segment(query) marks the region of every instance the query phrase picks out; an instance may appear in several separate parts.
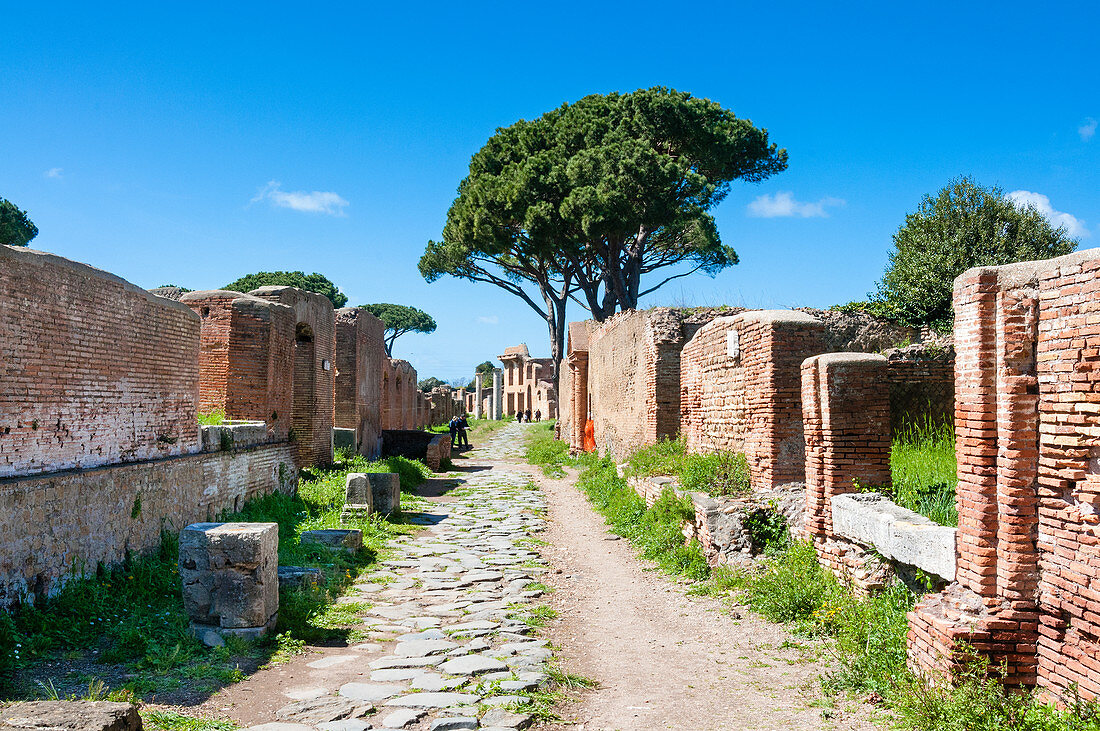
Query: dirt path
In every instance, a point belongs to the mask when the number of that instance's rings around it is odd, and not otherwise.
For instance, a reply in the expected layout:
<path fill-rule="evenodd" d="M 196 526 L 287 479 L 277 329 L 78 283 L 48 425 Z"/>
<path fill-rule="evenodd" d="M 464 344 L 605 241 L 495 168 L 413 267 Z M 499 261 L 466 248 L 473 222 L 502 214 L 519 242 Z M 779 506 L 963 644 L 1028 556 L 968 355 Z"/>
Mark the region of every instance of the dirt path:
<path fill-rule="evenodd" d="M 589 730 L 676 729 L 691 731 L 742 729 L 875 729 L 868 707 L 839 701 L 836 707 L 820 693 L 818 678 L 826 666 L 819 660 L 823 647 L 793 637 L 744 608 L 734 608 L 710 598 L 686 596 L 685 587 L 668 576 L 649 569 L 626 540 L 612 540 L 604 522 L 570 480 L 553 480 L 537 476 L 550 508 L 544 555 L 554 570 L 547 581 L 557 589 L 550 600 L 562 619 L 550 629 L 550 638 L 565 669 L 599 681 L 599 689 L 583 694 L 560 710 L 568 728 Z"/>

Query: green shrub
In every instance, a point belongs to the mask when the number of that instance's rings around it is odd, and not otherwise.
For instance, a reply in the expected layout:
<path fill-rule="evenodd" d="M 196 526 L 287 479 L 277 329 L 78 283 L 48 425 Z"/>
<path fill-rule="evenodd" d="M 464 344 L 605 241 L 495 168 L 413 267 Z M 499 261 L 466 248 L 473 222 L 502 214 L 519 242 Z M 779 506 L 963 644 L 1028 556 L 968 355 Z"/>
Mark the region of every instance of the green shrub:
<path fill-rule="evenodd" d="M 225 414 L 224 410 L 217 410 L 207 413 L 198 413 L 197 418 L 200 425 L 207 426 L 217 426 L 222 425 L 225 421 Z"/>
<path fill-rule="evenodd" d="M 688 490 L 706 492 L 714 496 L 729 496 L 744 495 L 752 492 L 747 460 L 744 454 L 723 452 L 707 454 L 687 454 L 683 437 L 672 440 L 663 440 L 638 450 L 630 457 L 627 473 L 632 476 L 672 475 L 678 478 L 682 487 Z"/>

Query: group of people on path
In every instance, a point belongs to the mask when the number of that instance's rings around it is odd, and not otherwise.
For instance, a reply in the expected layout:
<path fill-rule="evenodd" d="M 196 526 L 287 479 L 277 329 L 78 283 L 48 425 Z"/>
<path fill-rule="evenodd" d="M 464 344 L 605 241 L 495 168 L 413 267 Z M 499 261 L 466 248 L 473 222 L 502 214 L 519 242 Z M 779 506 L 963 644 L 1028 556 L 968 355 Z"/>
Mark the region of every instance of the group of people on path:
<path fill-rule="evenodd" d="M 470 444 L 468 438 L 469 423 L 465 414 L 460 414 L 453 417 L 448 425 L 451 438 L 452 448 L 463 446 L 469 448 Z"/>
<path fill-rule="evenodd" d="M 452 448 L 464 447 L 470 447 L 468 436 L 469 424 L 466 414 L 456 415 L 450 420 L 448 426 L 451 439 Z M 532 416 L 535 422 L 541 421 L 541 410 L 534 410 L 533 416 L 531 409 L 525 411 L 521 411 L 516 414 L 517 421 L 521 423 L 525 421 L 529 423 L 532 422 Z"/>

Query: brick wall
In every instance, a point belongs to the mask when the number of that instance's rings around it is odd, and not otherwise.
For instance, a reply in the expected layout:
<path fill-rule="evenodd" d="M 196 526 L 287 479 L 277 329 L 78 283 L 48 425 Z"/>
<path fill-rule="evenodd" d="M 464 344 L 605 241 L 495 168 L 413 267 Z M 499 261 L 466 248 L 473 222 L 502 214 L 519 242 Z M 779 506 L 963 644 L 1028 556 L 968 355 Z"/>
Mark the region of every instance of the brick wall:
<path fill-rule="evenodd" d="M 78 575 L 95 571 L 97 563 L 112 564 L 123 560 L 128 552 L 145 552 L 157 549 L 163 529 L 175 532 L 193 522 L 214 520 L 222 511 L 239 509 L 248 499 L 277 490 L 290 491 L 297 483 L 294 446 L 284 442 L 222 452 L 187 455 L 137 463 L 0 480 L 0 528 L 5 538 L 0 544 L 0 607 L 33 595 L 55 594 L 75 568 Z"/>
<path fill-rule="evenodd" d="M 764 310 L 717 318 L 699 329 L 681 353 L 681 405 L 680 428 L 690 452 L 745 451 L 754 484 L 759 490 L 804 479 L 804 456 L 802 432 L 801 367 L 803 360 L 823 351 L 823 324 L 808 314 L 790 310 Z"/>
<path fill-rule="evenodd" d="M 290 307 L 236 292 L 215 290 L 186 293 L 180 301 L 201 317 L 201 339 L 199 357 L 199 410 L 205 413 L 222 411 L 229 420 L 262 420 L 267 423 L 270 441 L 285 441 L 288 437 L 292 419 L 295 313 Z"/>
<path fill-rule="evenodd" d="M 381 430 L 382 364 L 385 354 L 383 339 L 384 325 L 378 318 L 359 308 L 344 308 L 336 311 L 336 336 L 335 427 L 356 430 L 357 452 L 372 459 L 379 454 L 379 439 Z"/>
<path fill-rule="evenodd" d="M 1100 697 L 1100 561 L 1096 560 L 1100 535 L 1100 250 L 1094 249 L 1051 260 L 969 270 L 955 281 L 957 498 L 959 513 L 957 581 L 941 593 L 925 597 L 910 615 L 910 665 L 919 672 L 938 673 L 958 671 L 961 658 L 955 643 L 966 640 L 997 662 L 1006 662 L 1011 684 L 1037 685 L 1056 697 L 1074 682 L 1084 697 Z"/>
<path fill-rule="evenodd" d="M 593 328 L 590 336 L 588 382 L 596 444 L 601 452 L 617 458 L 624 458 L 641 446 L 654 443 L 663 438 L 675 437 L 679 429 L 680 405 L 680 353 L 684 340 L 679 313 L 667 308 L 622 313 Z"/>
<path fill-rule="evenodd" d="M 199 319 L 186 306 L 151 294 L 111 274 L 63 258 L 23 248 L 0 246 L 0 477 L 159 458 L 199 451 L 198 388 Z"/>
<path fill-rule="evenodd" d="M 900 433 L 913 425 L 922 427 L 928 420 L 936 424 L 952 424 L 954 415 L 954 375 L 955 353 L 953 347 L 929 347 L 918 344 L 906 347 L 889 349 L 883 352 L 888 360 L 887 380 L 890 391 L 891 423 L 894 433 Z"/>
<path fill-rule="evenodd" d="M 831 353 L 807 358 L 801 369 L 803 423 L 806 455 L 805 459 L 806 505 L 804 533 L 813 542 L 822 564 L 863 592 L 882 587 L 889 569 L 858 545 L 835 535 L 833 531 L 831 501 L 834 496 L 860 491 L 855 482 L 864 487 L 881 486 L 888 490 L 891 482 L 890 462 L 889 391 L 885 379 L 887 360 L 882 355 Z"/>
<path fill-rule="evenodd" d="M 382 430 L 412 429 L 419 428 L 427 424 L 430 411 L 430 402 L 421 407 L 423 399 L 417 385 L 417 373 L 407 361 L 384 357 L 382 367 Z"/>
<path fill-rule="evenodd" d="M 253 296 L 290 307 L 294 311 L 295 327 L 295 339 L 293 361 L 293 394 L 291 428 L 298 452 L 298 467 L 332 463 L 333 456 L 332 435 L 335 406 L 335 317 L 331 302 L 324 296 L 292 287 L 266 286 L 250 292 Z"/>

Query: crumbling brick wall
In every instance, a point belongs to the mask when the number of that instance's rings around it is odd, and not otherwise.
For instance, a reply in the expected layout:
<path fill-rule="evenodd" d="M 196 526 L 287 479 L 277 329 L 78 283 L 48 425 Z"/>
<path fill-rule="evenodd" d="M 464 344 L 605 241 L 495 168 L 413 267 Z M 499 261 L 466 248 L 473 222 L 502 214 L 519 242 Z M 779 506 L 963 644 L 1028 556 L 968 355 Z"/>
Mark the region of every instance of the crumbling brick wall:
<path fill-rule="evenodd" d="M 417 373 L 407 361 L 385 357 L 383 361 L 382 374 L 383 395 L 382 402 L 382 430 L 414 429 L 425 425 L 426 413 L 420 407 L 422 397 L 417 386 Z"/>
<path fill-rule="evenodd" d="M 381 430 L 382 362 L 385 357 L 383 337 L 385 326 L 378 318 L 361 308 L 344 308 L 336 311 L 335 427 L 356 430 L 356 451 L 369 458 L 377 457 L 380 448 L 379 441 Z"/>
<path fill-rule="evenodd" d="M 1008 668 L 1008 683 L 1038 686 L 1057 696 L 1075 682 L 1084 697 L 1100 697 L 1100 562 L 1096 559 L 1100 538 L 1100 278 L 1100 250 L 1094 249 L 1050 260 L 968 270 L 955 281 L 957 503 L 959 512 L 957 581 L 938 594 L 926 596 L 910 615 L 909 650 L 911 668 L 926 673 L 955 673 L 965 658 L 957 643 L 965 642 Z"/>
<path fill-rule="evenodd" d="M 0 246 L 0 478 L 150 459 L 199 451 L 198 406 L 199 318 L 186 306 L 151 294 L 111 274 L 59 257 L 29 249 Z"/>
<path fill-rule="evenodd" d="M 266 422 L 271 442 L 287 440 L 291 425 L 293 396 L 294 312 L 290 307 L 237 292 L 214 290 L 187 293 L 179 300 L 201 317 L 201 339 L 199 357 L 199 410 L 205 413 L 221 412 L 230 420 L 257 420 Z"/>
<path fill-rule="evenodd" d="M 843 353 L 830 353 L 806 359 L 801 368 L 803 423 L 806 454 L 805 462 L 806 500 L 804 532 L 814 545 L 822 565 L 848 581 L 861 593 L 882 587 L 886 577 L 886 567 L 858 545 L 833 534 L 831 500 L 838 495 L 859 492 L 861 487 L 880 487 L 888 492 L 891 481 L 890 461 L 889 392 L 885 380 L 887 361 L 882 355 Z"/>
<path fill-rule="evenodd" d="M 926 424 L 952 424 L 954 415 L 954 373 L 955 355 L 954 348 L 918 344 L 884 351 L 888 361 L 887 380 L 890 390 L 891 424 L 894 433 L 899 434 L 912 427 L 920 427 Z"/>
<path fill-rule="evenodd" d="M 588 381 L 596 443 L 601 452 L 620 459 L 642 446 L 655 443 L 662 438 L 674 438 L 679 430 L 680 401 L 680 352 L 684 342 L 680 315 L 667 307 L 622 313 L 595 327 L 590 337 Z"/>
<path fill-rule="evenodd" d="M 758 490 L 803 480 L 805 463 L 802 434 L 801 365 L 805 358 L 823 352 L 823 324 L 810 315 L 792 310 L 764 310 L 717 318 L 699 329 L 684 348 L 681 357 L 681 430 L 689 452 L 744 451 L 748 460 L 753 484 Z"/>
<path fill-rule="evenodd" d="M 331 301 L 324 296 L 293 287 L 265 286 L 248 293 L 256 297 L 288 306 L 293 310 L 296 324 L 293 363 L 293 393 L 291 429 L 299 456 L 298 467 L 330 464 L 333 458 L 332 433 L 334 422 L 335 397 L 335 316 Z"/>

